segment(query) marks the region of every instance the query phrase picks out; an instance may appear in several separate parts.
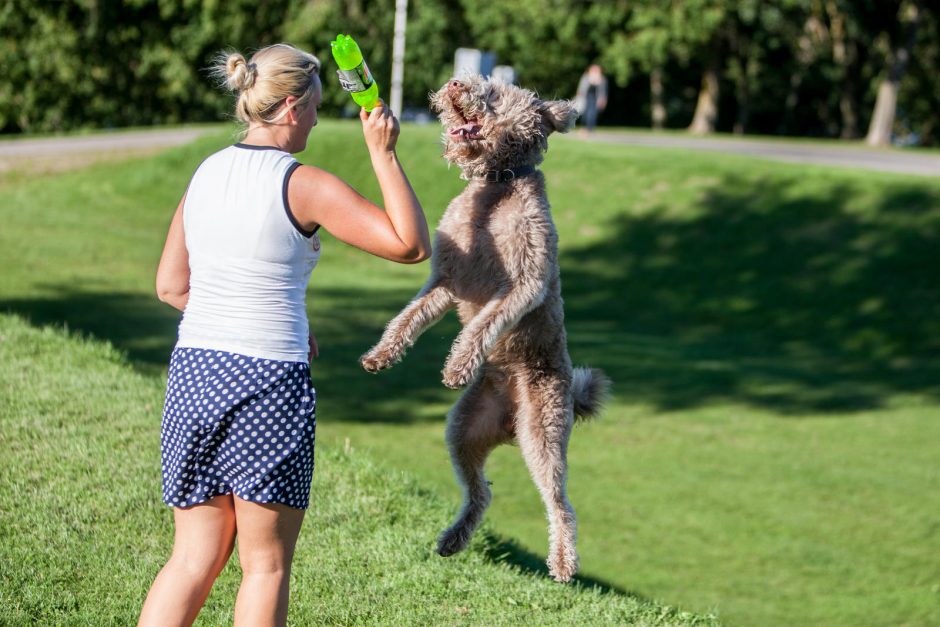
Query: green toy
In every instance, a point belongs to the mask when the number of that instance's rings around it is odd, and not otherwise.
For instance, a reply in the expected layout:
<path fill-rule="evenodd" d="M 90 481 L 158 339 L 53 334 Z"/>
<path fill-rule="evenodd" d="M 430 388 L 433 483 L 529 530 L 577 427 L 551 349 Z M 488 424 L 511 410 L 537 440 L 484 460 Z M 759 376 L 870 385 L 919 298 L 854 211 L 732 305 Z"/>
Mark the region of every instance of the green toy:
<path fill-rule="evenodd" d="M 333 56 L 339 68 L 337 72 L 341 85 L 345 91 L 349 92 L 354 101 L 369 113 L 379 102 L 378 87 L 371 74 L 356 41 L 349 35 L 338 34 L 336 40 L 330 43 Z"/>

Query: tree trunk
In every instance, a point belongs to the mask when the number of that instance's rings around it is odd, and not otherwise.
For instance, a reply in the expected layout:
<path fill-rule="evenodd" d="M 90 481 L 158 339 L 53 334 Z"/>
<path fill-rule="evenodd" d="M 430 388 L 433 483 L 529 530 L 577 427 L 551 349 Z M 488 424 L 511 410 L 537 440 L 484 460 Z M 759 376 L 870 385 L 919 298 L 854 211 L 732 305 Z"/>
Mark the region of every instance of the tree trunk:
<path fill-rule="evenodd" d="M 887 77 L 880 83 L 874 110 L 866 139 L 866 144 L 874 146 L 884 146 L 890 143 L 896 111 L 898 89 L 907 67 L 916 38 L 917 27 L 923 12 L 920 0 L 907 4 L 902 4 L 899 17 L 902 17 L 906 8 L 910 16 L 906 27 L 906 31 L 899 48 L 891 54 L 892 59 Z"/>
<path fill-rule="evenodd" d="M 737 135 L 742 135 L 746 133 L 747 127 L 749 120 L 749 97 L 746 91 L 744 92 L 739 91 L 738 96 L 738 103 L 737 118 L 733 127 L 733 133 Z"/>
<path fill-rule="evenodd" d="M 657 66 L 652 69 L 650 76 L 651 107 L 652 127 L 657 130 L 664 129 L 666 118 L 666 109 L 663 102 L 663 92 L 662 71 L 661 67 Z"/>
<path fill-rule="evenodd" d="M 800 91 L 803 81 L 810 67 L 816 59 L 818 42 L 826 40 L 829 35 L 823 22 L 817 15 L 810 15 L 805 22 L 796 41 L 795 56 L 797 63 L 796 70 L 790 75 L 788 92 L 785 101 L 783 119 L 778 129 L 780 134 L 784 134 L 790 130 L 793 116 L 799 103 Z"/>
<path fill-rule="evenodd" d="M 719 92 L 719 80 L 717 66 L 717 61 L 713 61 L 706 69 L 704 73 L 693 120 L 688 129 L 692 134 L 709 134 L 715 131 L 718 112 Z"/>
<path fill-rule="evenodd" d="M 841 139 L 853 139 L 859 137 L 858 122 L 858 115 L 856 110 L 855 87 L 854 89 L 855 82 L 850 76 L 846 76 L 841 83 L 840 100 L 839 104 L 842 120 L 842 127 L 840 135 Z"/>
<path fill-rule="evenodd" d="M 839 69 L 839 105 L 842 121 L 840 137 L 844 139 L 851 139 L 858 136 L 858 117 L 856 109 L 854 70 L 854 65 L 857 58 L 857 47 L 847 34 L 845 15 L 840 12 L 838 4 L 833 1 L 828 1 L 825 6 L 830 19 L 833 58 Z"/>
<path fill-rule="evenodd" d="M 880 83 L 874 110 L 866 139 L 866 144 L 874 146 L 885 146 L 890 144 L 892 129 L 896 111 L 898 84 L 889 80 L 884 80 Z"/>
<path fill-rule="evenodd" d="M 736 96 L 738 105 L 737 114 L 737 118 L 733 130 L 735 134 L 745 134 L 748 128 L 750 113 L 750 102 L 751 86 L 757 77 L 759 66 L 757 60 L 757 54 L 754 53 L 741 60 L 742 70 L 737 80 L 736 89 Z"/>
<path fill-rule="evenodd" d="M 799 102 L 800 88 L 807 70 L 807 67 L 801 64 L 799 68 L 791 74 L 789 82 L 789 89 L 785 101 L 783 118 L 778 128 L 778 134 L 785 134 L 789 132 L 792 126 L 792 121 Z"/>

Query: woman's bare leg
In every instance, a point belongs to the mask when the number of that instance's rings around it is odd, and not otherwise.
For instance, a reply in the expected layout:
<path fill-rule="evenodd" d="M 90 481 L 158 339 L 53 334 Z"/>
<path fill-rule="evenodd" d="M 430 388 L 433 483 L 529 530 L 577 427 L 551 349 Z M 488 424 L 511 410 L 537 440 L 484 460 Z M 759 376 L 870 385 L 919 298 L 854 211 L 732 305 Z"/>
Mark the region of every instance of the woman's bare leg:
<path fill-rule="evenodd" d="M 169 560 L 157 576 L 147 596 L 137 626 L 187 626 L 192 624 L 206 599 L 216 578 L 227 562 L 232 551 L 236 531 L 235 514 L 232 494 L 216 496 L 203 503 L 184 508 L 174 508 L 175 534 L 173 551 Z"/>
<path fill-rule="evenodd" d="M 290 570 L 295 544 L 306 511 L 279 504 L 259 504 L 243 500 L 235 496 L 235 513 L 238 537 L 238 553 L 243 575 L 236 602 L 234 623 L 236 627 L 286 626 L 288 608 Z"/>

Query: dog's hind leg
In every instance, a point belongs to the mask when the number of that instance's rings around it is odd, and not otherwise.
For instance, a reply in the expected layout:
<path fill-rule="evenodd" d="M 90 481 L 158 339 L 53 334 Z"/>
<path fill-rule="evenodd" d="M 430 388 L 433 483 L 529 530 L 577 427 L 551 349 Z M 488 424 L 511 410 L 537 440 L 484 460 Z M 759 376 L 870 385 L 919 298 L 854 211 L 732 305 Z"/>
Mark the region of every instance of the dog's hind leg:
<path fill-rule="evenodd" d="M 491 492 L 484 474 L 484 463 L 489 454 L 497 445 L 510 441 L 513 434 L 508 426 L 511 409 L 511 402 L 500 384 L 501 374 L 485 373 L 471 385 L 449 413 L 446 435 L 455 474 L 463 490 L 464 500 L 461 510 L 454 523 L 439 536 L 437 552 L 443 556 L 448 556 L 463 550 L 482 519 L 483 515 L 491 500 Z"/>
<path fill-rule="evenodd" d="M 550 574 L 558 581 L 568 582 L 577 570 L 576 536 L 577 532 L 575 512 L 567 497 L 567 448 L 573 422 L 573 416 L 570 395 L 560 375 L 553 373 L 540 373 L 540 376 L 521 377 L 516 383 L 519 405 L 516 423 L 516 436 L 524 459 L 546 507 L 549 524 L 549 551 L 547 562 Z"/>

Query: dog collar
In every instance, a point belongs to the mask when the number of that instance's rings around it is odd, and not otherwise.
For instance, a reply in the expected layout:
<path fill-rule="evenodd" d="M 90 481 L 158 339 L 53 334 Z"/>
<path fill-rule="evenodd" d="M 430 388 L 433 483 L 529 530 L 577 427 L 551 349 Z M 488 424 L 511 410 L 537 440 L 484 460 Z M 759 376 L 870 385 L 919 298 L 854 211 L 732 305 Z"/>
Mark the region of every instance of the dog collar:
<path fill-rule="evenodd" d="M 508 182 L 525 176 L 534 173 L 537 169 L 532 165 L 526 165 L 511 169 L 501 169 L 487 170 L 484 175 L 477 178 L 490 182 Z"/>

